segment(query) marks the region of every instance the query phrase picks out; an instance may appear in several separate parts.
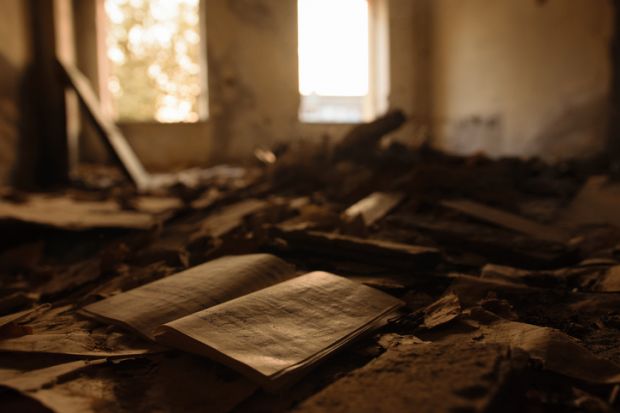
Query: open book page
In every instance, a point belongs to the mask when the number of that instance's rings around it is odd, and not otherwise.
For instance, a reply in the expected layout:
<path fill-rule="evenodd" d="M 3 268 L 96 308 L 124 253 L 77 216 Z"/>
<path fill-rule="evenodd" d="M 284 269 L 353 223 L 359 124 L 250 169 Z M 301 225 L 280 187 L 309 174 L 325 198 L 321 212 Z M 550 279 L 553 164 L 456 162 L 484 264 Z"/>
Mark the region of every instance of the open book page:
<path fill-rule="evenodd" d="M 234 367 L 262 382 L 277 380 L 282 375 L 303 368 L 349 341 L 384 318 L 402 304 L 400 300 L 377 290 L 335 275 L 323 272 L 312 272 L 169 323 L 158 329 L 156 335 L 159 342 L 205 355 Z"/>
<path fill-rule="evenodd" d="M 280 282 L 293 276 L 295 270 L 291 265 L 276 257 L 268 254 L 253 254 L 251 255 L 229 256 L 214 260 L 160 280 L 117 295 L 85 307 L 83 313 L 106 321 L 127 326 L 152 339 L 152 334 L 155 328 L 166 323 Z"/>

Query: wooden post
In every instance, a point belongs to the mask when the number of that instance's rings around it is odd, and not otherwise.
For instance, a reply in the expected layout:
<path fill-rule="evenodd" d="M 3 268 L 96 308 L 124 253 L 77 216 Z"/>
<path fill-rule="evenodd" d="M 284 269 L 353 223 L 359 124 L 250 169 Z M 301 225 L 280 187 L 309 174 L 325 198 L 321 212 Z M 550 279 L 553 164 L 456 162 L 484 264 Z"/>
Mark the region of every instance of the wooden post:
<path fill-rule="evenodd" d="M 57 69 L 56 61 L 59 42 L 57 29 L 62 25 L 72 23 L 67 21 L 58 21 L 56 0 L 30 0 L 29 5 L 32 18 L 33 61 L 34 83 L 32 90 L 35 95 L 32 99 L 37 127 L 38 140 L 37 145 L 36 179 L 38 184 L 47 187 L 52 187 L 66 184 L 69 179 L 69 156 L 66 113 L 66 103 L 64 87 Z"/>
<path fill-rule="evenodd" d="M 612 70 L 612 78 L 610 110 L 610 116 L 608 142 L 608 153 L 610 164 L 612 171 L 615 176 L 620 176 L 620 0 L 614 0 L 613 4 L 614 10 L 614 36 L 611 45 L 610 50 Z"/>

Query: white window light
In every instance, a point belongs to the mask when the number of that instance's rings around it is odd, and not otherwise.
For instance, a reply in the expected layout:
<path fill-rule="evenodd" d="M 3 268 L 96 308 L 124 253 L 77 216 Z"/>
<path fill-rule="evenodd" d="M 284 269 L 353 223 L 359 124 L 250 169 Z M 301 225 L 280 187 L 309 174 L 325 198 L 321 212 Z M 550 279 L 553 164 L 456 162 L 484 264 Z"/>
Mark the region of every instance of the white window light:
<path fill-rule="evenodd" d="M 379 43 L 372 41 L 377 31 L 374 27 L 368 0 L 298 0 L 299 90 L 301 96 L 300 119 L 305 122 L 336 123 L 354 123 L 369 120 L 377 115 L 375 75 L 379 74 L 376 67 L 370 64 L 376 57 L 384 56 L 372 48 Z"/>

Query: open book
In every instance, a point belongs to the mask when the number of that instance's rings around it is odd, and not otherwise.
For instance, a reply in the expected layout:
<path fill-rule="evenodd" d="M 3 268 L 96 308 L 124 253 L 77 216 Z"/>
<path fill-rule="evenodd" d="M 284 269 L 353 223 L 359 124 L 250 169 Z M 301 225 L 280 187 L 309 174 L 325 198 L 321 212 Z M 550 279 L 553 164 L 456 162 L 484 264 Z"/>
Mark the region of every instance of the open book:
<path fill-rule="evenodd" d="M 310 367 L 361 335 L 382 325 L 403 303 L 390 295 L 335 275 L 323 272 L 313 272 L 297 276 L 295 267 L 268 253 L 224 257 L 90 305 L 83 309 L 83 313 L 102 320 L 133 329 L 148 338 L 169 346 L 208 357 L 237 370 L 269 389 L 274 390 L 288 385 L 303 375 Z"/>

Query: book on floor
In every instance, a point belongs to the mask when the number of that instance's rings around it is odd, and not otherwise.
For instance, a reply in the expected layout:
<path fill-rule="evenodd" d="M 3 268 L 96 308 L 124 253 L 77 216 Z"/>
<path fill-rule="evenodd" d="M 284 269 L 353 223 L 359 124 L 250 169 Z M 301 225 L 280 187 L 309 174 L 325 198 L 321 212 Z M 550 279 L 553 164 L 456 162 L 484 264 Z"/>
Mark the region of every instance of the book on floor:
<path fill-rule="evenodd" d="M 365 333 L 383 325 L 403 303 L 390 295 L 339 276 L 324 272 L 312 272 L 299 275 L 294 267 L 277 257 L 267 254 L 252 254 L 220 258 L 168 277 L 86 306 L 82 313 L 95 318 L 131 329 L 152 340 L 165 345 L 204 356 L 233 368 L 267 388 L 274 390 L 291 384 L 321 360 Z"/>

